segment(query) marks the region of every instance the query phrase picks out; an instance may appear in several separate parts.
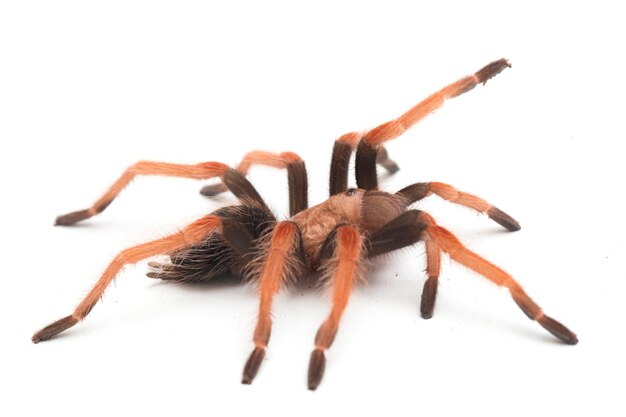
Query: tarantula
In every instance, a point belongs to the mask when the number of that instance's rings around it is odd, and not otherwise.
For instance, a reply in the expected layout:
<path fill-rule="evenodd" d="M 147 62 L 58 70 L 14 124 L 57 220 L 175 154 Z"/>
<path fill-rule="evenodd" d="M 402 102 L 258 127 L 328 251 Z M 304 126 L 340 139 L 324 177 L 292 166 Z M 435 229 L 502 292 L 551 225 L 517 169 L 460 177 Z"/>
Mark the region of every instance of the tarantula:
<path fill-rule="evenodd" d="M 432 317 L 437 292 L 441 255 L 444 251 L 455 261 L 477 272 L 498 285 L 508 288 L 513 299 L 524 313 L 566 344 L 577 344 L 577 336 L 559 322 L 546 315 L 509 274 L 463 246 L 453 234 L 439 225 L 425 212 L 409 208 L 412 204 L 432 194 L 483 213 L 510 231 L 517 231 L 521 226 L 512 217 L 480 198 L 439 182 L 415 183 L 393 194 L 378 190 L 377 164 L 393 173 L 399 168 L 388 156 L 382 144 L 395 138 L 443 104 L 445 100 L 462 94 L 485 82 L 510 66 L 507 60 L 500 59 L 436 92 L 399 117 L 368 131 L 347 133 L 335 141 L 330 170 L 330 197 L 322 203 L 309 208 L 307 174 L 304 161 L 293 152 L 276 154 L 259 151 L 248 153 L 235 170 L 217 161 L 188 165 L 154 162 L 139 162 L 129 167 L 107 192 L 88 209 L 70 213 L 56 218 L 56 225 L 71 225 L 102 212 L 136 175 L 165 175 L 203 180 L 219 176 L 222 182 L 202 188 L 201 193 L 209 197 L 229 189 L 239 200 L 240 204 L 218 209 L 169 236 L 122 250 L 111 262 L 95 285 L 72 314 L 53 323 L 34 334 L 33 343 L 47 340 L 75 325 L 86 317 L 123 267 L 157 255 L 169 255 L 169 262 L 150 264 L 149 277 L 178 282 L 205 281 L 219 274 L 230 273 L 257 280 L 261 299 L 253 338 L 254 348 L 244 367 L 242 383 L 250 384 L 259 370 L 269 340 L 272 323 L 271 310 L 273 298 L 288 280 L 315 272 L 330 285 L 332 296 L 332 307 L 330 313 L 317 332 L 308 370 L 308 389 L 315 390 L 321 381 L 325 367 L 324 351 L 331 347 L 354 284 L 366 260 L 423 241 L 425 245 L 427 276 L 421 298 L 421 316 L 427 319 Z M 286 169 L 288 174 L 290 219 L 278 221 L 245 175 L 252 165 L 263 165 Z M 357 188 L 348 188 L 349 163 L 354 150 Z"/>

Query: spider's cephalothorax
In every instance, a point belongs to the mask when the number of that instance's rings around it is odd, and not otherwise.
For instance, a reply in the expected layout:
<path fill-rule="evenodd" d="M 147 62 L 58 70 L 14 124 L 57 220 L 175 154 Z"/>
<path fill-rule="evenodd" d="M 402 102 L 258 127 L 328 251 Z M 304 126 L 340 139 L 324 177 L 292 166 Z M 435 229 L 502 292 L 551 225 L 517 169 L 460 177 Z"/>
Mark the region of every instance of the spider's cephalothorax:
<path fill-rule="evenodd" d="M 324 352 L 332 344 L 354 283 L 366 260 L 422 241 L 425 245 L 427 278 L 421 296 L 421 313 L 424 318 L 432 317 L 437 291 L 441 256 L 444 252 L 453 260 L 481 274 L 496 284 L 507 288 L 516 303 L 526 315 L 566 344 L 577 344 L 577 336 L 560 323 L 546 315 L 509 274 L 463 246 L 452 233 L 438 225 L 429 214 L 410 208 L 412 204 L 432 194 L 485 214 L 510 231 L 520 230 L 520 226 L 513 218 L 481 198 L 458 190 L 447 184 L 436 182 L 414 183 L 395 193 L 389 193 L 378 190 L 377 164 L 394 174 L 399 168 L 389 159 L 383 143 L 396 137 L 451 98 L 467 92 L 511 66 L 503 58 L 486 66 L 477 72 L 445 87 L 421 102 L 401 116 L 366 132 L 353 132 L 341 136 L 334 144 L 330 173 L 330 198 L 321 204 L 308 208 L 308 186 L 305 164 L 299 156 L 290 152 L 275 154 L 261 151 L 249 152 L 235 170 L 219 162 L 184 165 L 156 162 L 138 162 L 129 168 L 91 208 L 57 217 L 56 225 L 70 225 L 102 212 L 136 175 L 163 175 L 197 179 L 220 178 L 222 182 L 203 187 L 202 194 L 209 196 L 229 190 L 240 200 L 240 204 L 222 208 L 194 222 L 172 235 L 123 250 L 115 257 L 91 291 L 70 315 L 51 324 L 36 333 L 31 340 L 36 343 L 50 339 L 86 317 L 123 266 L 158 255 L 169 255 L 169 262 L 151 264 L 150 277 L 182 282 L 203 281 L 224 273 L 244 276 L 257 281 L 260 294 L 258 320 L 253 338 L 255 347 L 244 368 L 243 383 L 251 384 L 260 366 L 269 340 L 272 323 L 271 308 L 273 297 L 288 281 L 319 270 L 331 289 L 332 308 L 328 317 L 318 330 L 309 366 L 308 387 L 315 390 L 322 379 L 325 366 Z M 246 176 L 249 168 L 256 164 L 286 169 L 288 173 L 290 219 L 278 221 Z M 357 188 L 348 189 L 349 163 L 354 151 Z"/>

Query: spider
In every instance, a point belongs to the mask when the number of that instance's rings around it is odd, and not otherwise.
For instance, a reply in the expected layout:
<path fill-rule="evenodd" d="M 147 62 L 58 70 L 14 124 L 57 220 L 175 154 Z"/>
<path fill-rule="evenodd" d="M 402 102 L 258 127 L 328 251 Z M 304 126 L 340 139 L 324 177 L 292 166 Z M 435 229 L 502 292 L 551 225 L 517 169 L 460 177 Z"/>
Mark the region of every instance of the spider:
<path fill-rule="evenodd" d="M 149 277 L 178 282 L 199 282 L 229 272 L 258 282 L 260 297 L 257 324 L 253 336 L 254 348 L 244 367 L 242 383 L 251 384 L 260 367 L 269 341 L 272 324 L 271 311 L 273 298 L 288 281 L 315 272 L 330 287 L 332 304 L 329 315 L 317 332 L 308 368 L 308 388 L 315 391 L 322 379 L 326 362 L 324 352 L 332 345 L 354 284 L 361 275 L 368 260 L 422 241 L 425 245 L 427 278 L 423 287 L 420 309 L 422 318 L 432 318 L 437 292 L 441 256 L 444 252 L 453 260 L 484 276 L 496 284 L 507 288 L 515 302 L 525 314 L 563 342 L 572 345 L 578 342 L 577 336 L 562 324 L 545 314 L 508 273 L 468 249 L 449 231 L 438 225 L 428 213 L 410 208 L 412 204 L 432 194 L 482 213 L 510 231 L 520 230 L 519 222 L 483 199 L 440 182 L 423 182 L 410 185 L 393 194 L 378 189 L 377 164 L 394 174 L 399 168 L 389 157 L 382 144 L 397 137 L 443 104 L 446 99 L 458 96 L 495 76 L 511 65 L 506 59 L 500 59 L 434 93 L 399 117 L 365 132 L 350 132 L 335 140 L 332 155 L 329 186 L 330 197 L 319 205 L 308 207 L 308 184 L 305 163 L 297 154 L 290 152 L 277 154 L 260 151 L 249 152 L 235 169 L 217 161 L 189 165 L 143 161 L 130 166 L 91 208 L 59 216 L 55 225 L 71 225 L 101 213 L 137 175 L 163 175 L 203 180 L 219 177 L 222 182 L 206 186 L 200 191 L 203 195 L 212 196 L 228 190 L 238 198 L 239 204 L 221 208 L 199 219 L 171 235 L 122 250 L 111 262 L 93 288 L 71 314 L 39 330 L 31 339 L 35 343 L 50 339 L 86 318 L 122 267 L 154 256 L 169 255 L 167 262 L 150 262 Z M 252 165 L 264 165 L 287 170 L 290 218 L 279 222 L 246 176 Z M 354 151 L 357 188 L 348 188 L 349 162 Z"/>

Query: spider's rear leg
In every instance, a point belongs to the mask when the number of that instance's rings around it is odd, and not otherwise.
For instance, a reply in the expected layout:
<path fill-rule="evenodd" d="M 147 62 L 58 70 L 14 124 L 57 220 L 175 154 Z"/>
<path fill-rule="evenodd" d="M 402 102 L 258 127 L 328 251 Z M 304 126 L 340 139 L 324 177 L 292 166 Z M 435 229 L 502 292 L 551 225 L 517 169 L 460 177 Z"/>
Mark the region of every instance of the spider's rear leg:
<path fill-rule="evenodd" d="M 227 165 L 217 162 L 208 162 L 191 165 L 176 164 L 161 162 L 141 161 L 130 166 L 90 208 L 73 212 L 57 217 L 54 225 L 60 225 L 67 226 L 92 217 L 100 213 L 106 209 L 126 186 L 138 175 L 146 175 L 169 176 L 196 179 L 207 179 L 223 175 L 229 169 Z"/>
<path fill-rule="evenodd" d="M 33 343 L 47 340 L 66 330 L 85 318 L 90 312 L 101 297 L 108 286 L 123 267 L 129 264 L 133 264 L 150 257 L 160 255 L 185 248 L 203 240 L 219 229 L 221 223 L 219 217 L 212 215 L 208 215 L 194 222 L 179 232 L 163 238 L 135 246 L 122 251 L 114 258 L 93 288 L 77 307 L 72 314 L 49 325 L 34 334 L 32 338 Z"/>
<path fill-rule="evenodd" d="M 323 376 L 326 362 L 324 353 L 332 344 L 339 326 L 340 319 L 346 307 L 354 283 L 358 275 L 358 271 L 362 256 L 362 239 L 358 229 L 348 225 L 343 225 L 336 228 L 333 232 L 335 239 L 333 256 L 328 260 L 326 266 L 332 288 L 332 308 L 330 314 L 318 330 L 315 339 L 315 348 L 311 354 L 308 373 L 308 388 L 313 391 L 317 388 Z"/>
<path fill-rule="evenodd" d="M 292 152 L 285 152 L 277 154 L 263 151 L 253 151 L 246 154 L 236 169 L 241 175 L 246 176 L 252 166 L 257 165 L 268 166 L 280 169 L 287 169 L 289 189 L 289 194 L 290 216 L 294 216 L 301 211 L 308 208 L 308 181 L 305 163 L 300 156 Z M 202 188 L 200 194 L 211 197 L 226 191 L 229 189 L 222 183 L 208 185 Z"/>
<path fill-rule="evenodd" d="M 435 194 L 444 199 L 453 203 L 461 205 L 487 215 L 493 220 L 510 231 L 519 231 L 521 227 L 518 222 L 509 215 L 486 201 L 474 195 L 460 191 L 450 185 L 438 182 L 431 182 L 427 183 L 416 183 L 406 187 L 396 193 L 406 199 L 408 204 L 416 202 L 430 195 Z"/>
<path fill-rule="evenodd" d="M 283 286 L 285 282 L 299 270 L 303 261 L 302 241 L 299 230 L 296 224 L 291 222 L 280 222 L 267 237 L 266 247 L 260 249 L 263 257 L 253 262 L 251 273 L 254 277 L 258 275 L 260 299 L 257 324 L 254 332 L 253 339 L 255 347 L 245 365 L 242 380 L 242 384 L 251 384 L 259 369 L 265 354 L 265 350 L 269 341 L 272 326 L 271 311 L 273 298 Z"/>

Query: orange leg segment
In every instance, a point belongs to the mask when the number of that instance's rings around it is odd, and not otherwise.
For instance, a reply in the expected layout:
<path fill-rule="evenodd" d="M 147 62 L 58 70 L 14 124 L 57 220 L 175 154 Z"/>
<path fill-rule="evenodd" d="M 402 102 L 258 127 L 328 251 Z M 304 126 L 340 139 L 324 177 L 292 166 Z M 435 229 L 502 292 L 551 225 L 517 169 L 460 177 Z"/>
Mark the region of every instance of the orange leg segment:
<path fill-rule="evenodd" d="M 362 255 L 362 239 L 358 230 L 350 225 L 337 228 L 335 258 L 330 261 L 334 266 L 331 279 L 332 291 L 332 308 L 330 314 L 318 330 L 315 340 L 315 348 L 311 354 L 308 373 L 308 386 L 309 390 L 315 390 L 321 381 L 325 367 L 325 360 L 324 351 L 328 349 L 333 342 L 338 329 L 341 317 L 346 307 L 355 281 L 358 274 L 359 261 Z"/>
<path fill-rule="evenodd" d="M 445 87 L 427 98 L 396 119 L 387 122 L 367 132 L 363 136 L 363 140 L 374 146 L 396 138 L 422 119 L 443 105 L 446 99 L 453 98 L 471 90 L 477 85 L 485 82 L 499 73 L 506 68 L 511 66 L 506 59 L 501 59 L 487 65 L 472 75 L 463 78 Z"/>
<path fill-rule="evenodd" d="M 433 241 L 455 261 L 480 274 L 496 284 L 508 288 L 513 299 L 523 312 L 532 320 L 536 321 L 543 327 L 560 340 L 568 344 L 576 344 L 578 340 L 575 334 L 559 322 L 544 314 L 543 310 L 530 298 L 519 284 L 510 275 L 500 268 L 466 248 L 450 231 L 436 224 L 430 216 L 422 212 L 421 219 L 429 225 L 426 230 L 427 238 Z"/>
<path fill-rule="evenodd" d="M 251 384 L 257 373 L 265 354 L 265 349 L 269 341 L 272 326 L 271 311 L 273 299 L 289 276 L 291 266 L 290 261 L 297 243 L 298 231 L 297 226 L 290 222 L 282 222 L 277 225 L 272 234 L 266 260 L 261 268 L 259 282 L 260 300 L 257 325 L 255 329 L 253 339 L 255 347 L 245 365 L 242 380 L 242 384 Z"/>
<path fill-rule="evenodd" d="M 297 154 L 290 152 L 274 153 L 263 151 L 253 151 L 246 154 L 240 163 L 237 165 L 236 170 L 246 177 L 251 167 L 255 165 L 273 167 L 279 169 L 286 169 L 291 164 L 298 163 L 303 161 Z M 213 196 L 228 190 L 226 186 L 222 183 L 208 185 L 202 188 L 201 194 L 208 196 Z"/>
<path fill-rule="evenodd" d="M 89 218 L 104 211 L 126 186 L 138 175 L 153 175 L 178 177 L 201 180 L 219 176 L 225 173 L 228 168 L 227 165 L 217 162 L 208 162 L 191 165 L 176 164 L 160 162 L 140 161 L 129 167 L 111 187 L 90 208 L 70 213 L 57 217 L 55 225 L 71 225 L 75 223 Z"/>
<path fill-rule="evenodd" d="M 399 136 L 429 114 L 441 107 L 446 99 L 452 98 L 471 90 L 480 83 L 484 83 L 511 65 L 504 58 L 486 66 L 477 72 L 447 86 L 424 100 L 396 119 L 387 122 L 361 134 L 354 132 L 342 136 L 335 144 L 333 155 L 333 166 L 331 170 L 331 195 L 341 192 L 340 181 L 343 177 L 336 174 L 343 174 L 347 168 L 346 144 L 353 146 L 356 138 L 360 139 L 357 146 L 355 168 L 358 187 L 367 190 L 373 190 L 378 188 L 378 178 L 376 170 L 376 165 L 379 159 L 382 144 Z"/>
<path fill-rule="evenodd" d="M 510 231 L 516 231 L 521 229 L 520 224 L 512 217 L 483 199 L 472 194 L 460 191 L 450 185 L 438 182 L 431 182 L 427 183 L 417 183 L 406 187 L 398 192 L 397 194 L 406 198 L 409 204 L 416 202 L 430 195 L 435 194 L 444 199 L 453 203 L 464 206 L 479 212 L 486 214 L 493 220 Z"/>
<path fill-rule="evenodd" d="M 31 340 L 35 343 L 47 340 L 78 323 L 86 317 L 101 297 L 106 289 L 125 265 L 132 264 L 153 256 L 164 254 L 190 246 L 203 240 L 220 228 L 221 224 L 219 217 L 212 215 L 208 215 L 194 222 L 179 232 L 163 238 L 129 248 L 122 251 L 114 258 L 93 288 L 77 307 L 72 314 L 49 325 L 34 334 Z"/>

